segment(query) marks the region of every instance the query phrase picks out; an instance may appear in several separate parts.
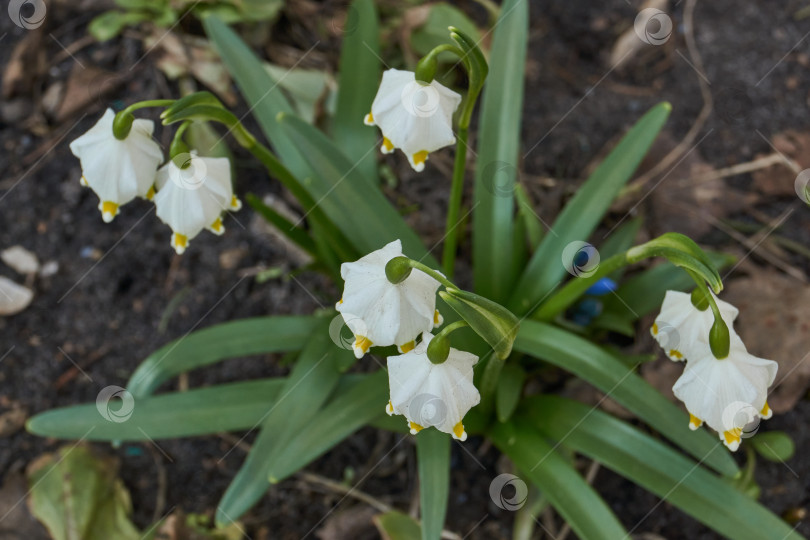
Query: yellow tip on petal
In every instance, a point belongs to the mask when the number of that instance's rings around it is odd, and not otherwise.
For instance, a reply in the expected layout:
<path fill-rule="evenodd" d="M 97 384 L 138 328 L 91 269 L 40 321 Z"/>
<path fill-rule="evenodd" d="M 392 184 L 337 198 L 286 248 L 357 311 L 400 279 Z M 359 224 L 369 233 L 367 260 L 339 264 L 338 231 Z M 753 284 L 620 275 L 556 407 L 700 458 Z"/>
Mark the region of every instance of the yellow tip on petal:
<path fill-rule="evenodd" d="M 461 441 L 465 441 L 467 438 L 467 434 L 464 429 L 462 422 L 459 422 L 454 426 L 452 434 L 454 438 Z"/>
<path fill-rule="evenodd" d="M 83 174 L 80 179 L 80 183 L 81 185 L 86 187 L 90 185 L 89 184 L 86 178 Z"/>
<path fill-rule="evenodd" d="M 438 327 L 442 325 L 444 320 L 442 316 L 438 310 L 435 310 L 434 313 L 433 322 L 434 328 Z"/>
<path fill-rule="evenodd" d="M 653 336 L 655 336 L 657 335 L 659 331 L 657 323 L 654 323 L 651 328 L 651 332 Z"/>
<path fill-rule="evenodd" d="M 231 200 L 230 206 L 230 210 L 235 211 L 239 211 L 242 207 L 242 203 L 240 199 L 239 199 L 234 195 Z"/>
<path fill-rule="evenodd" d="M 173 233 L 171 240 L 171 245 L 175 250 L 178 255 L 183 254 L 186 249 L 188 245 L 188 240 L 187 236 L 177 233 Z"/>
<path fill-rule="evenodd" d="M 154 196 L 156 193 L 154 186 L 151 186 L 145 195 L 145 199 L 149 200 L 149 201 L 153 200 Z"/>
<path fill-rule="evenodd" d="M 415 347 L 415 341 L 413 340 L 411 341 L 406 343 L 400 346 L 397 346 L 398 351 L 403 354 L 408 352 L 414 349 Z"/>
<path fill-rule="evenodd" d="M 394 409 L 392 404 L 390 400 L 386 406 L 386 413 L 390 416 L 392 416 L 394 413 Z"/>
<path fill-rule="evenodd" d="M 355 335 L 355 341 L 353 345 L 353 350 L 355 354 L 356 358 L 360 359 L 367 353 L 369 349 L 372 345 L 372 342 L 366 337 L 359 335 Z"/>
<path fill-rule="evenodd" d="M 724 444 L 732 451 L 735 451 L 739 448 L 741 440 L 741 435 L 742 431 L 741 428 L 735 428 L 729 431 L 725 431 L 722 436 Z"/>
<path fill-rule="evenodd" d="M 221 217 L 216 219 L 214 223 L 207 228 L 212 232 L 217 235 L 222 235 L 225 231 L 222 221 Z"/>
<path fill-rule="evenodd" d="M 763 407 L 760 412 L 760 416 L 765 420 L 769 419 L 773 416 L 773 412 L 766 401 Z"/>
<path fill-rule="evenodd" d="M 675 349 L 670 349 L 667 354 L 672 360 L 679 361 L 683 360 L 684 358 L 683 354 L 679 351 Z"/>
<path fill-rule="evenodd" d="M 690 421 L 689 426 L 690 430 L 696 430 L 702 425 L 703 421 L 690 413 Z"/>
<path fill-rule="evenodd" d="M 411 163 L 413 168 L 418 172 L 424 171 L 425 166 L 425 162 L 428 157 L 428 151 L 423 150 L 416 153 L 411 156 Z"/>
<path fill-rule="evenodd" d="M 99 209 L 102 213 L 102 217 L 103 221 L 107 223 L 111 222 L 114 218 L 119 212 L 119 205 L 115 203 L 108 201 L 104 201 L 99 204 Z"/>
<path fill-rule="evenodd" d="M 381 148 L 381 152 L 384 154 L 389 154 L 393 152 L 395 148 L 393 144 L 387 137 L 383 137 L 383 142 Z"/>
<path fill-rule="evenodd" d="M 364 116 L 364 124 L 368 126 L 373 126 L 374 124 L 374 120 L 373 115 L 371 112 Z"/>
<path fill-rule="evenodd" d="M 424 427 L 414 422 L 408 422 L 408 425 L 410 429 L 410 434 L 415 435 L 419 432 L 424 429 Z"/>

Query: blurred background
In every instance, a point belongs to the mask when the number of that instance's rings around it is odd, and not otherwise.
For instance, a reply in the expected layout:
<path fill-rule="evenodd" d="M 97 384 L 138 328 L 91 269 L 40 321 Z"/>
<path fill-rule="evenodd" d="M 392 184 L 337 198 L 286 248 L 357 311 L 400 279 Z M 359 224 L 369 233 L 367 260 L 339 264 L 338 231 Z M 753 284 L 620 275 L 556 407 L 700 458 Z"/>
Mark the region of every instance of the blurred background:
<path fill-rule="evenodd" d="M 330 125 L 341 41 L 356 17 L 346 1 L 283 0 L 29 1 L 11 0 L 0 11 L 0 527 L 0 539 L 50 538 L 29 511 L 28 480 L 65 442 L 35 438 L 23 430 L 27 417 L 52 407 L 93 401 L 104 387 L 123 384 L 140 361 L 156 348 L 193 330 L 232 319 L 269 314 L 303 314 L 333 304 L 340 292 L 322 276 L 305 270 L 306 258 L 285 243 L 249 207 L 227 217 L 225 236 L 201 235 L 181 258 L 169 246 L 170 230 L 154 217 L 151 203 L 129 203 L 111 225 L 102 223 L 94 194 L 79 185 L 80 167 L 67 146 L 110 107 L 117 110 L 138 100 L 175 98 L 194 90 L 209 89 L 238 114 L 255 134 L 260 133 L 243 100 L 203 33 L 198 16 L 213 12 L 232 23 L 263 59 L 301 115 L 320 126 Z M 591 2 L 532 1 L 525 91 L 520 177 L 540 217 L 548 224 L 625 130 L 653 104 L 671 101 L 673 113 L 652 151 L 600 232 L 590 240 L 597 248 L 614 227 L 630 219 L 640 219 L 639 241 L 671 230 L 688 234 L 709 249 L 734 254 L 738 262 L 722 271 L 727 290 L 722 297 L 742 310 L 738 327 L 752 353 L 780 361 L 780 373 L 770 404 L 777 414 L 760 428 L 787 430 L 800 450 L 786 463 L 759 462 L 755 472 L 763 503 L 808 535 L 810 388 L 810 210 L 804 190 L 810 180 L 810 78 L 810 1 L 619 1 Z M 273 488 L 226 538 L 380 538 L 371 519 L 384 506 L 412 510 L 417 497 L 414 448 L 409 441 L 386 455 L 397 435 L 365 428 L 301 473 Z M 130 494 L 134 526 L 147 533 L 156 522 L 165 539 L 222 538 L 202 531 L 253 439 L 226 435 L 146 444 L 96 445 L 86 450 L 116 491 Z M 378 0 L 385 66 L 412 69 L 419 57 L 445 38 L 447 25 L 454 24 L 488 45 L 498 4 L 487 0 L 456 2 Z M 453 445 L 452 491 L 447 526 L 452 538 L 511 539 L 513 514 L 494 505 L 487 488 L 502 465 L 494 448 L 474 437 L 464 445 Z M 425 172 L 417 175 L 399 153 L 379 158 L 386 193 L 430 246 L 441 241 L 453 154 L 447 149 L 432 155 Z M 645 491 L 605 469 L 583 462 L 589 479 L 638 539 L 717 538 L 713 533 Z M 286 373 L 277 356 L 231 360 L 181 377 L 173 389 Z M 294 214 L 300 211 L 256 161 L 232 144 L 238 194 L 252 193 Z M 603 396 L 553 370 L 543 375 L 552 388 L 595 404 Z M 661 361 L 643 365 L 643 376 L 668 395 L 680 368 Z M 549 513 L 541 518 L 543 538 L 572 538 Z M 653 352 L 645 321 L 636 342 L 624 343 L 631 353 Z M 469 278 L 470 237 L 462 237 L 459 280 Z M 464 88 L 462 74 L 449 70 L 440 77 L 444 84 Z M 173 131 L 157 127 L 156 139 L 167 149 Z M 643 8 L 658 14 L 639 28 L 634 23 Z M 626 417 L 631 416 L 606 398 L 600 405 Z M 200 132 L 200 142 L 219 139 Z M 138 116 L 158 119 L 149 109 Z"/>

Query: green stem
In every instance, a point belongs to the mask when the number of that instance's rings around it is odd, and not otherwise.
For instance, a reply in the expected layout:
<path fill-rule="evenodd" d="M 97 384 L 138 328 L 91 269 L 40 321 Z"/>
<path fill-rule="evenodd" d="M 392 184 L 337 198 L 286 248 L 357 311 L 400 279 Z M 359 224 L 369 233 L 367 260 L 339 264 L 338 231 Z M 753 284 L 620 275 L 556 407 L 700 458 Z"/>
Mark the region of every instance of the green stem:
<path fill-rule="evenodd" d="M 117 114 L 122 115 L 129 114 L 139 109 L 145 108 L 158 107 L 168 107 L 175 103 L 176 100 L 170 99 L 165 99 L 161 100 L 148 100 L 135 103 L 127 107 Z"/>
<path fill-rule="evenodd" d="M 413 268 L 421 271 L 427 274 L 432 277 L 438 281 L 447 288 L 459 289 L 456 285 L 439 272 L 427 266 L 420 262 L 409 259 L 409 265 Z"/>
<path fill-rule="evenodd" d="M 590 276 L 569 281 L 565 286 L 552 296 L 536 310 L 532 316 L 533 319 L 545 322 L 551 321 L 560 313 L 569 307 L 577 300 L 597 281 L 621 268 L 630 264 L 626 252 L 613 256 L 601 263 L 596 271 Z"/>
<path fill-rule="evenodd" d="M 468 132 L 467 127 L 460 127 L 457 136 L 456 152 L 446 221 L 445 236 L 443 248 L 442 266 L 446 275 L 451 279 L 453 278 L 458 239 L 458 233 L 459 217 L 463 190 L 466 160 Z"/>

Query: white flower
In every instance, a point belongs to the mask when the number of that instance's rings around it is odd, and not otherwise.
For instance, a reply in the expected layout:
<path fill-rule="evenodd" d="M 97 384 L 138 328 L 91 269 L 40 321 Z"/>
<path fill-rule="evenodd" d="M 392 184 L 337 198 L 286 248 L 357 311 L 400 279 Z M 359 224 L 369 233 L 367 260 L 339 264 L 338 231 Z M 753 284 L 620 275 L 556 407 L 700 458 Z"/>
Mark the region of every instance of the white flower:
<path fill-rule="evenodd" d="M 71 151 L 80 160 L 82 171 L 81 184 L 91 188 L 100 199 L 98 207 L 105 222 L 111 222 L 118 213 L 120 206 L 129 202 L 137 196 L 149 199 L 155 194 L 153 186 L 157 169 L 163 158 L 159 145 L 151 138 L 154 128 L 153 121 L 144 119 L 135 119 L 130 132 L 124 140 L 117 139 L 113 133 L 113 121 L 116 115 L 111 109 L 107 109 L 104 115 L 93 127 L 70 144 Z"/>
<path fill-rule="evenodd" d="M 756 357 L 748 353 L 739 336 L 730 329 L 731 344 L 728 357 L 721 359 L 714 358 L 708 344 L 692 350 L 694 356 L 689 358 L 685 370 L 673 387 L 674 396 L 683 401 L 690 414 L 690 429 L 697 429 L 704 421 L 719 434 L 720 438 L 730 450 L 735 451 L 739 447 L 744 428 L 759 418 L 768 419 L 773 415 L 767 402 L 767 390 L 774 381 L 778 367 L 776 362 Z"/>
<path fill-rule="evenodd" d="M 341 264 L 341 276 L 345 281 L 343 297 L 336 305 L 336 309 L 341 313 L 346 324 L 356 337 L 353 347 L 356 357 L 361 358 L 372 345 L 379 346 L 397 345 L 401 353 L 413 349 L 416 337 L 423 332 L 429 331 L 443 322 L 442 317 L 436 309 L 436 292 L 440 283 L 420 270 L 414 269 L 406 279 L 395 285 L 386 278 L 385 267 L 388 261 L 403 254 L 400 240 L 396 240 L 354 262 Z"/>
<path fill-rule="evenodd" d="M 691 294 L 669 290 L 666 294 L 661 310 L 651 329 L 651 333 L 670 359 L 680 361 L 690 357 L 690 349 L 695 346 L 702 351 L 702 344 L 708 344 L 709 332 L 714 321 L 714 316 L 711 308 L 701 311 L 691 303 Z M 732 305 L 715 297 L 721 316 L 730 329 L 739 311 Z"/>
<path fill-rule="evenodd" d="M 451 434 L 454 438 L 463 441 L 467 438 L 462 421 L 467 412 L 480 402 L 480 395 L 473 383 L 473 366 L 478 362 L 478 357 L 471 353 L 451 348 L 447 360 L 440 364 L 432 364 L 427 355 L 427 347 L 433 337 L 428 331 L 422 334 L 422 341 L 412 350 L 402 355 L 388 357 L 390 400 L 385 411 L 390 415 L 396 414 L 405 416 L 412 434 L 416 434 L 424 428 L 432 426 L 443 432 Z"/>
<path fill-rule="evenodd" d="M 428 84 L 417 81 L 413 72 L 390 69 L 384 72 L 381 83 L 371 108 L 371 113 L 365 116 L 365 124 L 379 126 L 383 135 L 382 153 L 389 153 L 399 147 L 407 156 L 412 167 L 418 172 L 423 170 L 429 153 L 455 143 L 455 138 L 452 128 L 452 117 L 461 102 L 461 96 L 435 80 Z"/>
<path fill-rule="evenodd" d="M 172 159 L 158 171 L 156 183 L 158 191 L 154 198 L 157 216 L 173 230 L 171 244 L 179 255 L 187 248 L 189 241 L 206 228 L 218 235 L 224 232 L 221 216 L 224 210 L 238 210 L 242 204 L 233 193 L 229 160 L 225 158 L 200 157 L 194 151 L 181 157 L 179 161 L 184 162 L 185 168 L 178 167 Z"/>

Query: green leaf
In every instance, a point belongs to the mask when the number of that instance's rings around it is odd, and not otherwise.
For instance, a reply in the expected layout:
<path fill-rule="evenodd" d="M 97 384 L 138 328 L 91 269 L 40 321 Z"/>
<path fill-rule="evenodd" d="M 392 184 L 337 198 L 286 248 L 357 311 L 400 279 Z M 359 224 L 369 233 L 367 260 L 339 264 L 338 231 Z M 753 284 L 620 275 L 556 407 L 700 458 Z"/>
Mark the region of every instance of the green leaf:
<path fill-rule="evenodd" d="M 511 352 L 514 340 L 517 334 L 520 323 L 514 315 L 502 306 L 488 299 L 470 292 L 456 289 L 448 288 L 444 291 L 440 291 L 439 296 L 468 323 L 471 328 L 492 347 L 498 357 L 505 360 Z"/>
<path fill-rule="evenodd" d="M 739 471 L 729 452 L 724 451 L 710 453 L 717 443 L 717 439 L 704 430 L 695 432 L 690 431 L 688 416 L 635 373 L 610 354 L 584 339 L 548 324 L 526 320 L 522 324 L 514 346 L 516 350 L 546 361 L 572 373 L 592 384 L 656 429 L 665 437 L 674 442 L 699 459 L 706 458 L 704 463 L 725 475 L 732 476 Z"/>
<path fill-rule="evenodd" d="M 371 106 L 377 90 L 377 83 L 381 80 L 380 47 L 379 27 L 376 10 L 373 0 L 355 0 L 349 8 L 340 59 L 339 84 L 335 116 L 331 131 L 333 139 L 350 161 L 357 164 L 357 169 L 372 183 L 377 183 L 377 150 L 379 136 L 377 130 L 364 124 L 364 116 L 371 111 Z"/>
<path fill-rule="evenodd" d="M 188 334 L 165 345 L 147 357 L 134 372 L 127 385 L 127 389 L 136 399 L 154 392 L 163 382 L 179 374 L 228 358 L 278 352 L 300 350 L 319 322 L 317 318 L 310 316 L 276 316 L 245 319 L 221 324 Z"/>
<path fill-rule="evenodd" d="M 251 193 L 246 194 L 246 202 L 268 222 L 295 244 L 314 257 L 317 257 L 318 251 L 314 240 L 312 239 L 307 231 L 297 226 L 291 222 L 272 208 L 264 204 L 258 197 Z"/>
<path fill-rule="evenodd" d="M 537 249 L 544 235 L 543 226 L 535 212 L 527 193 L 521 184 L 515 184 L 515 196 L 518 210 L 517 211 L 520 224 L 525 231 L 525 235 L 530 249 L 532 253 Z"/>
<path fill-rule="evenodd" d="M 687 291 L 695 287 L 694 281 L 684 271 L 667 262 L 658 265 L 630 278 L 621 285 L 615 294 L 605 298 L 605 312 L 612 311 L 625 318 L 629 321 L 633 321 L 660 308 L 667 290 Z M 730 265 L 736 260 L 733 256 L 710 252 L 708 255 L 713 267 L 721 269 Z"/>
<path fill-rule="evenodd" d="M 792 458 L 795 453 L 795 445 L 791 437 L 783 431 L 769 431 L 764 433 L 759 433 L 749 440 L 754 448 L 762 457 L 771 461 L 782 463 Z"/>
<path fill-rule="evenodd" d="M 299 433 L 284 446 L 271 462 L 268 472 L 268 477 L 271 483 L 277 483 L 299 470 L 363 426 L 382 416 L 387 416 L 384 411 L 388 398 L 387 371 L 381 370 L 370 375 L 363 375 L 359 381 L 353 382 L 351 387 L 345 390 L 339 387 L 335 392 L 335 397 L 313 416 L 310 422 L 298 429 Z M 400 418 L 402 426 L 406 422 Z"/>
<path fill-rule="evenodd" d="M 554 234 L 547 235 L 533 256 L 514 290 L 507 306 L 520 316 L 532 310 L 557 285 L 566 273 L 561 257 L 568 243 L 587 240 L 602 218 L 621 189 L 631 177 L 656 137 L 670 113 L 671 107 L 667 102 L 654 107 L 636 123 L 568 203 L 555 221 L 552 227 Z"/>
<path fill-rule="evenodd" d="M 504 364 L 499 379 L 496 394 L 496 411 L 499 422 L 507 422 L 517 407 L 522 395 L 523 388 L 526 378 L 526 372 L 516 363 L 513 362 Z"/>
<path fill-rule="evenodd" d="M 431 5 L 424 24 L 414 30 L 411 35 L 411 47 L 420 56 L 426 55 L 435 47 L 447 43 L 448 27 L 454 26 L 470 37 L 476 43 L 481 41 L 480 32 L 474 22 L 469 19 L 466 14 L 457 8 L 444 2 Z"/>
<path fill-rule="evenodd" d="M 186 132 L 186 140 L 190 148 L 198 151 L 201 156 L 218 157 L 224 157 L 233 160 L 233 156 L 224 138 L 217 133 L 209 122 L 200 121 L 196 121 L 191 123 Z"/>
<path fill-rule="evenodd" d="M 514 422 L 508 423 L 497 423 L 491 433 L 494 444 L 513 461 L 518 469 L 533 483 L 537 485 L 549 502 L 580 538 L 613 540 L 626 537 L 626 531 L 602 498 L 585 481 L 570 464 L 551 447 L 547 441 L 525 423 Z M 523 482 L 519 477 L 512 482 Z"/>
<path fill-rule="evenodd" d="M 149 15 L 145 13 L 132 12 L 108 11 L 94 18 L 90 23 L 88 27 L 88 31 L 93 38 L 100 42 L 106 41 L 116 36 L 128 26 L 132 26 L 149 19 Z"/>
<path fill-rule="evenodd" d="M 439 540 L 446 516 L 449 493 L 450 470 L 450 436 L 435 429 L 424 429 L 416 437 L 417 455 L 420 493 L 420 504 L 422 528 L 422 540 Z"/>
<path fill-rule="evenodd" d="M 542 396 L 527 400 L 524 407 L 536 428 L 644 487 L 726 537 L 743 540 L 783 540 L 789 538 L 802 538 L 787 524 L 765 508 L 689 459 L 627 423 L 580 403 L 555 396 Z M 703 461 L 716 452 L 724 452 L 720 441 L 716 441 L 704 456 L 697 456 Z"/>
<path fill-rule="evenodd" d="M 473 247 L 474 291 L 496 301 L 504 301 L 510 292 L 515 272 L 510 267 L 514 220 L 514 187 L 517 183 L 520 143 L 525 63 L 529 21 L 527 0 L 506 0 L 501 8 L 502 14 L 494 28 L 491 58 L 498 59 L 492 65 L 484 87 L 481 105 L 477 161 L 474 180 Z"/>
<path fill-rule="evenodd" d="M 379 532 L 383 540 L 419 540 L 422 538 L 420 524 L 409 516 L 396 510 L 374 516 L 373 521 Z"/>
<path fill-rule="evenodd" d="M 28 476 L 30 487 L 29 507 L 33 515 L 43 523 L 54 540 L 138 540 L 143 538 L 131 521 L 132 507 L 130 495 L 117 475 L 117 466 L 114 460 L 94 454 L 87 446 L 77 445 L 61 447 L 56 453 L 43 455 L 30 465 Z"/>
<path fill-rule="evenodd" d="M 311 173 L 307 162 L 276 121 L 276 115 L 281 112 L 288 113 L 294 112 L 277 80 L 272 77 L 264 67 L 262 63 L 236 33 L 213 14 L 202 19 L 206 34 L 212 41 L 224 64 L 236 82 L 265 134 L 282 162 L 298 178 L 305 178 Z"/>
<path fill-rule="evenodd" d="M 285 114 L 279 120 L 285 131 L 304 154 L 308 156 L 315 173 L 306 186 L 313 198 L 360 252 L 365 253 L 375 250 L 396 239 L 402 240 L 403 250 L 409 257 L 420 260 L 429 266 L 436 266 L 435 261 L 429 256 L 418 236 L 406 223 L 377 187 L 372 187 L 356 168 L 324 134 L 299 118 Z"/>
<path fill-rule="evenodd" d="M 227 525 L 240 517 L 258 501 L 269 487 L 268 472 L 273 462 L 283 451 L 285 447 L 316 414 L 338 383 L 341 365 L 346 357 L 354 358 L 351 352 L 337 347 L 330 339 L 325 321 L 321 321 L 308 339 L 277 400 L 262 420 L 260 430 L 245 461 L 220 501 L 215 518 L 218 524 Z"/>
<path fill-rule="evenodd" d="M 600 259 L 605 260 L 617 254 L 625 251 L 631 248 L 643 222 L 641 216 L 627 221 L 616 228 L 599 248 Z M 618 282 L 624 274 L 626 268 L 620 268 L 609 275 L 608 277 Z"/>
<path fill-rule="evenodd" d="M 329 75 L 324 71 L 315 69 L 295 68 L 288 68 L 265 62 L 264 66 L 273 78 L 286 93 L 289 98 L 289 102 L 298 115 L 310 123 L 314 123 L 316 116 L 316 109 L 318 105 L 325 97 L 330 79 Z"/>
<path fill-rule="evenodd" d="M 674 265 L 696 273 L 706 280 L 715 293 L 719 293 L 723 288 L 722 279 L 706 253 L 692 240 L 683 234 L 670 232 L 628 250 L 627 258 L 630 263 L 634 263 L 646 258 L 659 256 L 667 258 Z"/>

